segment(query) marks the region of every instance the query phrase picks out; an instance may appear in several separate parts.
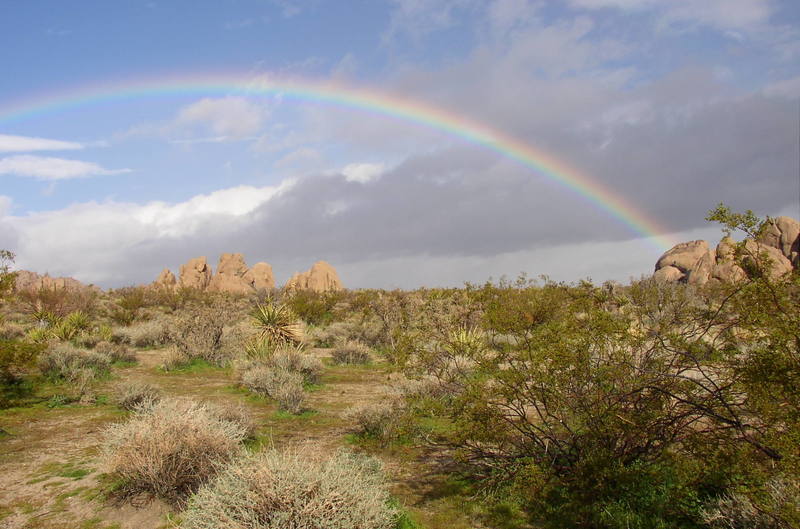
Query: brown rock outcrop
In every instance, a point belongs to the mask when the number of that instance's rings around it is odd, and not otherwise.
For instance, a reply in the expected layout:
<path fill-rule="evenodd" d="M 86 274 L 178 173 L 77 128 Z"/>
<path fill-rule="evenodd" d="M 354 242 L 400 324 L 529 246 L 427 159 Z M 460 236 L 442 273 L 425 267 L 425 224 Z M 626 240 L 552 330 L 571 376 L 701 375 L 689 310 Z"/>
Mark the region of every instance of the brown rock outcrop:
<path fill-rule="evenodd" d="M 15 286 L 15 291 L 19 292 L 24 291 L 32 291 L 44 289 L 53 290 L 59 290 L 78 291 L 93 288 L 92 286 L 88 286 L 73 278 L 69 277 L 52 277 L 47 274 L 41 275 L 37 273 L 25 270 L 16 271 Z"/>
<path fill-rule="evenodd" d="M 249 272 L 252 282 L 253 287 L 257 290 L 270 290 L 276 287 L 272 267 L 268 263 L 262 262 L 258 262 L 251 268 Z"/>
<path fill-rule="evenodd" d="M 322 292 L 343 290 L 344 288 L 334 267 L 325 261 L 318 261 L 307 272 L 297 273 L 292 276 L 286 283 L 284 288 L 288 290 L 309 290 L 317 292 Z"/>
<path fill-rule="evenodd" d="M 202 256 L 190 260 L 180 268 L 180 279 L 179 283 L 181 288 L 189 288 L 199 290 L 205 290 L 210 282 L 212 274 L 211 269 L 207 264 L 206 257 Z"/>
<path fill-rule="evenodd" d="M 766 267 L 766 271 L 773 280 L 793 270 L 792 264 L 784 255 L 780 249 L 749 239 L 745 241 L 745 254 L 742 261 L 747 264 L 755 264 L 755 259 L 765 259 L 761 261 L 762 265 Z"/>
<path fill-rule="evenodd" d="M 742 267 L 737 261 L 737 243 L 728 237 L 723 238 L 712 253 L 706 241 L 698 240 L 678 244 L 663 254 L 656 263 L 653 278 L 659 281 L 672 282 L 678 281 L 701 285 L 710 281 L 729 282 L 737 282 L 747 277 L 747 269 L 756 264 L 756 259 L 765 258 L 759 264 L 766 267 L 766 271 L 771 278 L 775 279 L 789 273 L 797 266 L 800 253 L 800 223 L 788 217 L 779 217 L 770 221 L 765 231 L 757 240 L 745 239 L 741 259 Z"/>
<path fill-rule="evenodd" d="M 677 280 L 684 280 L 693 284 L 704 284 L 708 281 L 715 262 L 714 254 L 710 250 L 707 242 L 702 239 L 678 244 L 661 256 L 656 265 L 656 273 L 667 267 L 674 268 L 682 274 L 679 278 L 676 272 L 672 270 L 659 274 L 658 279 L 672 281 Z"/>
<path fill-rule="evenodd" d="M 174 274 L 167 268 L 164 268 L 157 278 L 153 283 L 152 286 L 156 288 L 170 290 L 175 290 L 177 287 L 177 280 Z"/>
<path fill-rule="evenodd" d="M 254 280 L 247 266 L 241 253 L 230 254 L 225 252 L 220 258 L 216 274 L 212 277 L 207 290 L 211 292 L 217 292 L 246 295 L 255 292 Z"/>
<path fill-rule="evenodd" d="M 764 233 L 759 237 L 758 241 L 770 247 L 780 250 L 783 256 L 787 258 L 793 266 L 800 266 L 800 222 L 789 217 L 784 216 L 780 216 L 770 220 Z"/>

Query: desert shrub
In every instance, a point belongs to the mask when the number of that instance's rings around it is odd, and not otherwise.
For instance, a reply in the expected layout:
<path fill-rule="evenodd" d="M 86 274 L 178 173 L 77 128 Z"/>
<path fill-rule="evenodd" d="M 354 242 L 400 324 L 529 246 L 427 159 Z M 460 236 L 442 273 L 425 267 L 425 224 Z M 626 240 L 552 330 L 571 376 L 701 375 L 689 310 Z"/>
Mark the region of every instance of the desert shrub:
<path fill-rule="evenodd" d="M 48 316 L 52 322 L 56 318 L 62 318 L 73 312 L 82 312 L 89 315 L 94 310 L 97 299 L 97 293 L 93 290 L 88 288 L 70 289 L 55 287 L 42 287 L 38 289 L 28 289 L 18 292 L 17 296 L 29 314 L 38 320 L 43 316 Z"/>
<path fill-rule="evenodd" d="M 221 527 L 235 527 L 246 529 L 321 528 L 376 529 L 394 528 L 398 515 L 397 509 L 391 505 L 386 483 L 381 473 L 379 462 L 375 459 L 343 453 L 321 463 L 304 456 L 270 450 L 235 460 L 211 482 L 202 488 L 191 498 L 183 515 L 183 527 L 190 529 L 215 529 Z"/>
<path fill-rule="evenodd" d="M 336 346 L 331 353 L 334 362 L 338 364 L 364 364 L 369 363 L 371 359 L 369 349 L 366 345 L 356 341 L 347 341 Z"/>
<path fill-rule="evenodd" d="M 153 319 L 133 324 L 127 327 L 123 327 L 115 329 L 116 341 L 120 343 L 130 344 L 136 347 L 147 347 L 167 345 L 170 341 L 170 329 L 166 322 Z"/>
<path fill-rule="evenodd" d="M 356 433 L 363 437 L 385 441 L 391 441 L 402 435 L 406 426 L 404 419 L 405 409 L 401 401 L 389 398 L 376 402 L 354 406 L 346 410 L 342 415 L 346 420 L 354 422 L 356 426 Z"/>
<path fill-rule="evenodd" d="M 38 356 L 45 347 L 42 345 L 14 339 L 0 339 L 0 409 L 13 404 L 14 400 L 24 391 L 22 375 L 36 362 Z"/>
<path fill-rule="evenodd" d="M 311 338 L 319 347 L 330 347 L 349 340 L 359 341 L 371 347 L 377 347 L 385 345 L 383 338 L 384 330 L 382 325 L 376 317 L 366 314 L 354 314 L 341 321 L 335 321 L 324 327 L 314 327 L 311 331 Z"/>
<path fill-rule="evenodd" d="M 283 298 L 282 301 L 291 311 L 308 324 L 317 326 L 322 325 L 332 320 L 334 316 L 333 309 L 342 298 L 344 294 L 340 292 L 316 292 L 309 290 L 296 290 Z"/>
<path fill-rule="evenodd" d="M 95 351 L 82 351 L 70 345 L 61 343 L 51 346 L 46 351 L 39 355 L 38 366 L 43 375 L 55 381 L 61 381 L 74 382 L 79 379 L 87 378 L 87 371 L 93 373 L 95 377 L 106 375 L 110 371 L 111 359 L 105 354 Z"/>
<path fill-rule="evenodd" d="M 136 381 L 131 381 L 123 384 L 118 387 L 116 401 L 118 406 L 126 410 L 131 411 L 143 407 L 150 407 L 156 403 L 161 397 L 161 393 L 159 389 L 147 383 Z"/>
<path fill-rule="evenodd" d="M 120 362 L 121 363 L 136 363 L 137 361 L 136 353 L 125 345 L 112 343 L 107 341 L 100 341 L 95 346 L 94 351 L 107 356 L 112 363 Z"/>
<path fill-rule="evenodd" d="M 258 303 L 251 313 L 251 319 L 261 338 L 277 345 L 290 345 L 299 344 L 303 338 L 302 328 L 296 315 L 288 306 L 269 302 L 263 303 Z"/>
<path fill-rule="evenodd" d="M 165 371 L 172 371 L 186 367 L 193 360 L 182 351 L 175 347 L 171 347 L 166 350 L 161 367 Z"/>
<path fill-rule="evenodd" d="M 70 341 L 78 337 L 80 333 L 88 329 L 90 324 L 90 320 L 87 314 L 81 311 L 72 312 L 52 323 L 51 332 L 54 337 L 62 341 Z"/>
<path fill-rule="evenodd" d="M 253 392 L 273 399 L 277 401 L 280 409 L 292 413 L 297 414 L 301 412 L 303 403 L 305 399 L 304 380 L 302 374 L 278 368 L 260 365 L 246 371 L 242 376 L 242 385 Z"/>
<path fill-rule="evenodd" d="M 285 347 L 279 347 L 273 351 L 272 355 L 265 360 L 266 365 L 281 370 L 298 373 L 302 376 L 305 384 L 317 384 L 319 381 L 324 368 L 322 362 L 316 357 L 309 354 L 305 353 L 302 347 Z"/>
<path fill-rule="evenodd" d="M 190 359 L 199 358 L 218 366 L 225 365 L 229 360 L 222 348 L 222 341 L 223 329 L 228 317 L 224 310 L 212 308 L 200 308 L 192 311 L 188 314 L 178 319 L 175 325 L 172 340 L 178 350 Z"/>
<path fill-rule="evenodd" d="M 4 339 L 9 340 L 23 338 L 26 332 L 25 326 L 19 323 L 10 321 L 2 321 L 2 324 L 0 326 L 0 339 Z"/>
<path fill-rule="evenodd" d="M 256 424 L 249 412 L 241 405 L 237 405 L 229 403 L 216 403 L 209 409 L 219 420 L 233 423 L 240 427 L 244 433 L 246 438 L 251 438 L 254 434 L 257 428 Z"/>
<path fill-rule="evenodd" d="M 153 495 L 174 503 L 180 503 L 203 483 L 214 475 L 222 465 L 239 453 L 241 441 L 245 438 L 246 432 L 238 423 L 220 418 L 212 406 L 174 399 L 165 399 L 148 406 L 140 407 L 128 421 L 111 426 L 106 432 L 103 448 L 103 462 L 105 469 L 119 484 L 119 492 L 125 495 L 144 493 Z"/>
<path fill-rule="evenodd" d="M 703 519 L 708 526 L 717 529 L 790 529 L 798 526 L 800 522 L 800 481 L 779 477 L 773 479 L 766 484 L 765 491 L 760 501 L 755 502 L 745 494 L 740 492 L 728 493 L 716 499 L 706 508 L 702 510 Z"/>

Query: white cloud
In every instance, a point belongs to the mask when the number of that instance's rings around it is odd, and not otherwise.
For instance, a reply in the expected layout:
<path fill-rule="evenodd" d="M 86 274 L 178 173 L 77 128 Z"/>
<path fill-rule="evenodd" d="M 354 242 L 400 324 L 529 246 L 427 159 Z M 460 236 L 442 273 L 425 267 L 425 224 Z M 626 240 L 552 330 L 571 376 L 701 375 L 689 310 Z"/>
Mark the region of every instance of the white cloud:
<path fill-rule="evenodd" d="M 205 98 L 182 108 L 179 112 L 174 124 L 178 126 L 204 125 L 208 127 L 218 136 L 229 136 L 233 138 L 240 138 L 252 135 L 261 129 L 267 117 L 267 113 L 265 108 L 241 97 L 227 97 L 219 99 Z"/>
<path fill-rule="evenodd" d="M 94 163 L 76 160 L 28 155 L 18 155 L 0 159 L 0 175 L 4 174 L 35 178 L 35 179 L 48 181 L 63 180 L 101 175 L 112 175 L 130 172 L 130 169 L 111 170 Z"/>
<path fill-rule="evenodd" d="M 342 168 L 341 172 L 345 177 L 347 182 L 352 182 L 367 183 L 378 179 L 386 169 L 385 164 L 379 163 L 351 163 Z"/>
<path fill-rule="evenodd" d="M 783 98 L 794 99 L 800 97 L 800 76 L 775 82 L 774 82 L 766 86 L 763 91 L 766 95 L 770 96 L 785 97 Z"/>
<path fill-rule="evenodd" d="M 166 246 L 178 248 L 184 239 L 232 229 L 253 221 L 248 215 L 277 195 L 294 185 L 290 179 L 277 186 L 269 187 L 240 186 L 193 197 L 183 202 L 171 203 L 156 201 L 143 204 L 113 201 L 80 203 L 58 210 L 32 213 L 22 216 L 2 216 L 3 200 L 0 196 L 0 221 L 16 239 L 13 249 L 18 254 L 17 267 L 24 269 L 70 275 L 84 281 L 96 283 L 116 281 L 115 286 L 121 286 L 121 282 L 132 281 L 137 274 L 136 267 L 131 266 L 137 259 L 142 247 L 172 241 Z M 162 267 L 171 263 L 161 261 L 155 267 Z M 178 259 L 188 259 L 192 255 L 179 255 Z"/>
<path fill-rule="evenodd" d="M 0 152 L 26 152 L 48 150 L 76 150 L 83 149 L 84 145 L 80 143 L 42 138 L 0 134 Z"/>

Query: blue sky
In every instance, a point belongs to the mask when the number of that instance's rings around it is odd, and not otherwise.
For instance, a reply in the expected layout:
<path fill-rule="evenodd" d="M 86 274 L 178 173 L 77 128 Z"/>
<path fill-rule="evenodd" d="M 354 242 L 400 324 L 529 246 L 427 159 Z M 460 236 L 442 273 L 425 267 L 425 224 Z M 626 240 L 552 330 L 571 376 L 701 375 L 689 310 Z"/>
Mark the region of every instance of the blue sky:
<path fill-rule="evenodd" d="M 562 0 L 428 0 L 356 1 L 293 0 L 0 2 L 0 109 L 14 109 L 28 100 L 54 101 L 68 93 L 108 84 L 123 85 L 141 80 L 235 71 L 238 78 L 291 78 L 319 84 L 333 79 L 345 85 L 414 99 L 501 130 L 564 161 L 643 210 L 676 239 L 718 237 L 702 218 L 720 201 L 763 214 L 800 216 L 797 149 L 800 84 L 800 4 L 774 0 Z M 265 259 L 275 267 L 279 281 L 323 258 L 337 266 L 347 286 L 412 286 L 454 284 L 523 271 L 566 279 L 623 280 L 650 272 L 659 252 L 634 232 L 565 188 L 508 160 L 430 128 L 354 110 L 315 103 L 214 92 L 176 94 L 83 105 L 0 122 L 0 246 L 16 251 L 18 266 L 110 286 L 151 281 L 163 266 L 174 269 L 194 255 L 207 255 L 213 263 L 221 252 L 243 252 L 250 263 Z"/>

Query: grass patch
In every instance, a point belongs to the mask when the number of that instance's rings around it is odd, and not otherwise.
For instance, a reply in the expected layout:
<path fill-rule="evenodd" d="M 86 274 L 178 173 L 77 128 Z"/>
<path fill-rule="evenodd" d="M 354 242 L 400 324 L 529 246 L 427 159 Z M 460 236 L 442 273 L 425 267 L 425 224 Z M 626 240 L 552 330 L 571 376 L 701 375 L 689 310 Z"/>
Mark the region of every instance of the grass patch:
<path fill-rule="evenodd" d="M 94 472 L 94 469 L 80 466 L 78 464 L 70 462 L 66 463 L 58 463 L 54 462 L 43 465 L 38 473 L 39 477 L 36 480 L 28 483 L 33 483 L 54 477 L 70 479 L 74 481 L 79 480 L 88 475 Z"/>
<path fill-rule="evenodd" d="M 293 414 L 289 412 L 282 410 L 277 410 L 273 415 L 274 420 L 275 419 L 283 420 L 287 419 L 291 420 L 304 419 L 308 419 L 314 417 L 320 413 L 316 410 L 305 410 L 298 414 Z"/>
<path fill-rule="evenodd" d="M 166 370 L 162 367 L 155 368 L 161 374 L 181 374 L 192 373 L 196 374 L 214 371 L 225 371 L 227 368 L 217 366 L 201 358 L 194 358 L 185 364 L 168 370 Z"/>

